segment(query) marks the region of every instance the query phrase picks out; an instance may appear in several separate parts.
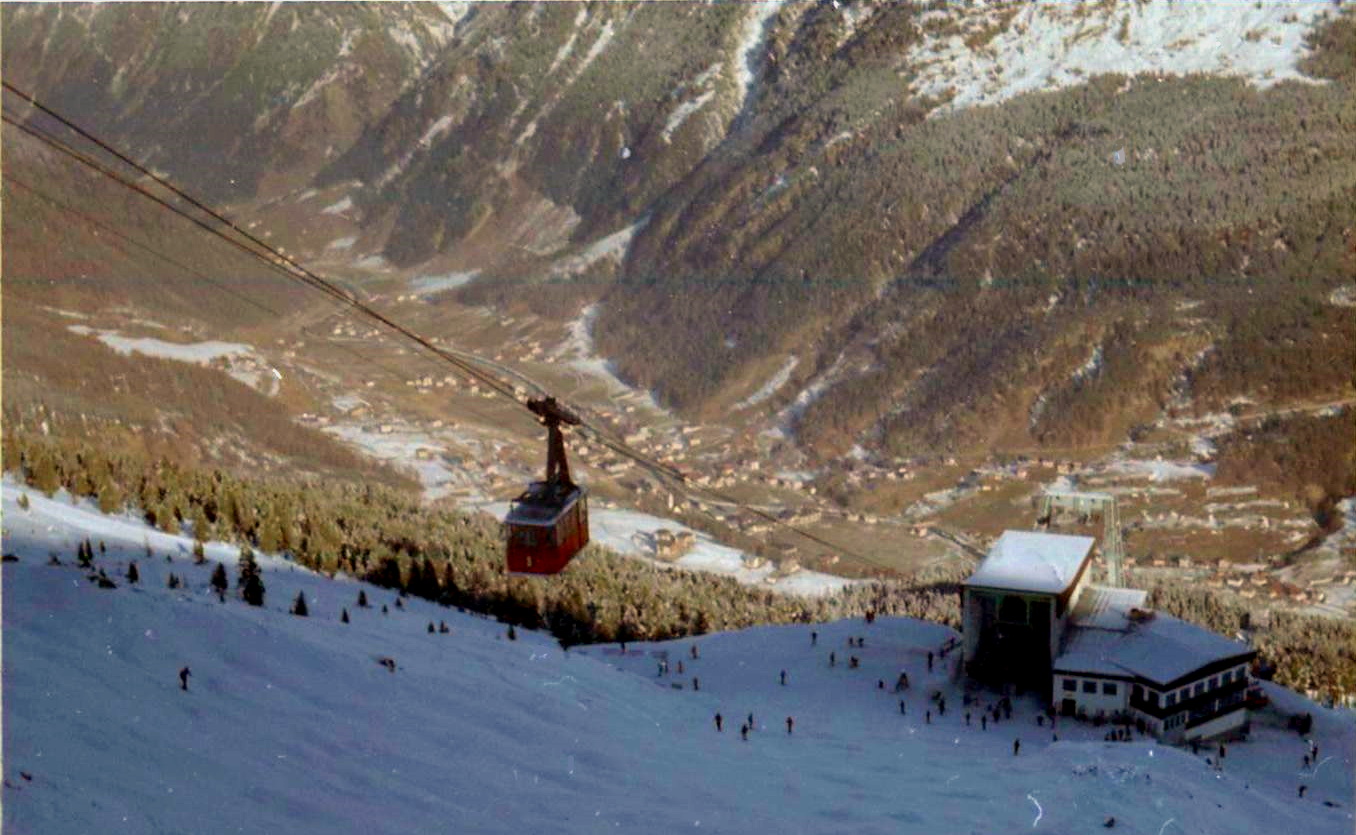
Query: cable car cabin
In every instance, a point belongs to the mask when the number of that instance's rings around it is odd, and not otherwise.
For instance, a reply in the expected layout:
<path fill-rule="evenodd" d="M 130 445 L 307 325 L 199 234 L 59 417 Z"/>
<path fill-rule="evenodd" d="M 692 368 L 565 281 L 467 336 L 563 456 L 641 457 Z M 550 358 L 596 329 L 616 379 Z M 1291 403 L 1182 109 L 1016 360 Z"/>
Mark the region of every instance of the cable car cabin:
<path fill-rule="evenodd" d="M 586 489 L 574 485 L 534 481 L 511 505 L 505 521 L 507 536 L 507 565 L 509 573 L 556 574 L 563 570 L 569 562 L 589 541 Z"/>

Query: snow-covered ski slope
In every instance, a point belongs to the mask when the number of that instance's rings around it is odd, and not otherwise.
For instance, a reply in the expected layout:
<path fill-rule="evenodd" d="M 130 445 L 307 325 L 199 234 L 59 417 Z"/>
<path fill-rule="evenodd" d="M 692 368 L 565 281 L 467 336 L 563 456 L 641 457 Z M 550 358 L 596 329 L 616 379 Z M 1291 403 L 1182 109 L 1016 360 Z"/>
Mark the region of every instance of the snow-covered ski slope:
<path fill-rule="evenodd" d="M 1251 742 L 1230 745 L 1223 773 L 1187 752 L 1147 742 L 1106 743 L 1101 729 L 1062 723 L 1059 742 L 1034 722 L 1035 705 L 1018 699 L 1014 717 L 984 730 L 964 724 L 960 687 L 948 675 L 955 653 L 929 675 L 925 658 L 952 634 L 944 626 L 894 619 L 761 628 L 657 645 L 561 649 L 547 636 L 522 631 L 510 642 L 503 625 L 412 599 L 396 610 L 391 592 L 316 576 L 279 559 L 263 559 L 268 605 L 251 609 L 231 594 L 224 605 L 206 588 L 211 565 L 192 566 L 189 543 L 7 482 L 3 485 L 4 550 L 21 558 L 3 565 L 4 832 L 9 833 L 333 833 L 512 832 L 924 833 L 1097 832 L 1113 816 L 1117 833 L 1351 833 L 1354 720 L 1273 688 L 1276 698 L 1313 711 L 1321 761 L 1316 774 L 1301 768 L 1306 742 L 1260 716 Z M 73 563 L 75 546 L 84 534 L 108 547 L 96 560 L 120 586 L 98 590 Z M 902 668 L 910 674 L 905 716 L 889 688 Z M 312 616 L 292 617 L 285 609 L 304 590 Z M 128 559 L 137 559 L 143 581 L 130 587 L 122 577 Z M 945 717 L 927 699 L 933 688 L 946 693 Z M 180 691 L 176 672 L 186 664 L 192 671 L 188 693 Z M 757 727 L 745 742 L 737 729 L 752 711 Z M 186 589 L 166 589 L 169 571 L 188 578 Z M 452 633 L 429 635 L 426 624 L 442 620 Z M 658 676 L 659 653 L 668 651 L 669 675 Z M 353 605 L 363 587 L 374 608 Z M 865 647 L 848 649 L 848 636 L 864 636 Z M 723 734 L 712 725 L 717 710 L 726 718 Z M 396 660 L 395 673 L 377 663 L 382 656 Z M 224 545 L 208 555 L 230 559 Z M 46 565 L 53 551 L 64 565 Z"/>

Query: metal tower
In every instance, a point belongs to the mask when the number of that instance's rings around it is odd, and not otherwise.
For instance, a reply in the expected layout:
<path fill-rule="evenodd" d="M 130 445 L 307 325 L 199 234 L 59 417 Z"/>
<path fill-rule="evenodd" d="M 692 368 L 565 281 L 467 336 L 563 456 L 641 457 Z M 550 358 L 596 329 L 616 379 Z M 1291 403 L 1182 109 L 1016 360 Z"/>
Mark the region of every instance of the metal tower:
<path fill-rule="evenodd" d="M 1116 496 L 1110 493 L 1096 492 L 1085 492 L 1047 489 L 1041 494 L 1038 525 L 1049 526 L 1056 511 L 1070 511 L 1083 515 L 1101 515 L 1104 523 L 1104 531 L 1102 539 L 1102 552 L 1107 564 L 1107 586 L 1120 587 L 1123 583 L 1123 562 L 1124 552 Z"/>

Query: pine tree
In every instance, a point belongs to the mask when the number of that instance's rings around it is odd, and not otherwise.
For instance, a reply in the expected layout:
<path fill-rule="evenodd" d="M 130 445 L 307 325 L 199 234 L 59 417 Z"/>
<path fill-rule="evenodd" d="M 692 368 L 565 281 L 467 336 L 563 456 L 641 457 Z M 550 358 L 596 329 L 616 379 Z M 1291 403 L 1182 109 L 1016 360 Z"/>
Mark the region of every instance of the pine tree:
<path fill-rule="evenodd" d="M 303 591 L 299 591 L 290 612 L 294 615 L 301 617 L 308 617 L 308 609 Z"/>
<path fill-rule="evenodd" d="M 30 507 L 30 502 L 26 493 L 20 493 L 17 503 L 20 509 L 27 511 Z"/>
<path fill-rule="evenodd" d="M 247 546 L 242 546 L 239 560 L 240 564 L 239 573 L 237 584 L 246 603 L 253 606 L 264 606 L 265 589 L 258 566 L 254 559 L 253 554 Z"/>
<path fill-rule="evenodd" d="M 517 640 L 517 635 L 516 630 L 513 624 L 510 624 L 507 631 L 507 636 L 508 640 L 515 641 Z"/>
<path fill-rule="evenodd" d="M 434 624 L 430 621 L 427 627 L 427 634 L 435 634 L 436 630 Z"/>
<path fill-rule="evenodd" d="M 361 608 L 367 608 L 369 605 L 365 590 L 360 589 L 357 601 L 357 606 Z"/>
<path fill-rule="evenodd" d="M 139 573 L 136 561 L 129 562 L 126 577 L 129 584 L 137 584 L 139 581 Z"/>
<path fill-rule="evenodd" d="M 346 608 L 343 608 L 341 612 L 341 623 L 349 624 L 350 619 Z"/>
<path fill-rule="evenodd" d="M 176 589 L 180 587 L 180 581 L 176 574 L 171 572 L 168 576 L 167 583 L 167 587 L 170 589 Z"/>
<path fill-rule="evenodd" d="M 223 564 L 217 563 L 211 577 L 210 583 L 213 589 L 217 591 L 219 595 L 224 593 L 228 587 L 228 578 Z"/>
<path fill-rule="evenodd" d="M 88 568 L 92 566 L 93 556 L 93 549 L 88 539 L 84 539 L 78 546 L 77 551 L 78 566 L 82 568 Z"/>

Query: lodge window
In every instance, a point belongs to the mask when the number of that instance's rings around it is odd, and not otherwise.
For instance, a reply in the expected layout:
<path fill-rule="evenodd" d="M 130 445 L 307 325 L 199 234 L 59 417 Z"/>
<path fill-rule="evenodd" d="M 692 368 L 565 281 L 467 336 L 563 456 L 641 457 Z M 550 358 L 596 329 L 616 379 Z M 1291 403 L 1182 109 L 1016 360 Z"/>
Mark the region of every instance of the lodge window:
<path fill-rule="evenodd" d="M 1218 688 L 1219 682 L 1217 677 L 1211 677 L 1208 684 L 1208 689 L 1213 690 Z"/>
<path fill-rule="evenodd" d="M 1204 683 L 1199 682 L 1194 685 L 1192 692 L 1192 696 L 1200 696 L 1204 691 Z"/>
<path fill-rule="evenodd" d="M 1096 694 L 1096 682 L 1092 681 L 1085 681 L 1083 683 L 1082 689 L 1084 693 Z"/>
<path fill-rule="evenodd" d="M 1175 692 L 1167 694 L 1165 701 L 1165 705 L 1169 707 L 1174 706 L 1177 701 L 1177 695 Z"/>
<path fill-rule="evenodd" d="M 1139 699 L 1143 697 L 1143 688 L 1138 684 L 1134 684 L 1132 691 L 1132 698 Z"/>
<path fill-rule="evenodd" d="M 1232 679 L 1233 673 L 1232 671 L 1225 671 L 1221 677 L 1221 684 L 1226 685 L 1230 683 Z"/>
<path fill-rule="evenodd" d="M 1102 685 L 1102 691 L 1103 695 L 1110 695 L 1112 696 L 1117 695 L 1117 685 L 1112 682 L 1104 682 Z"/>
<path fill-rule="evenodd" d="M 1062 687 L 1065 692 L 1076 692 L 1077 687 L 1077 683 L 1075 679 L 1065 678 L 1062 682 Z"/>
<path fill-rule="evenodd" d="M 1147 691 L 1147 699 L 1150 705 L 1156 707 L 1159 705 L 1159 694 L 1155 691 Z"/>

